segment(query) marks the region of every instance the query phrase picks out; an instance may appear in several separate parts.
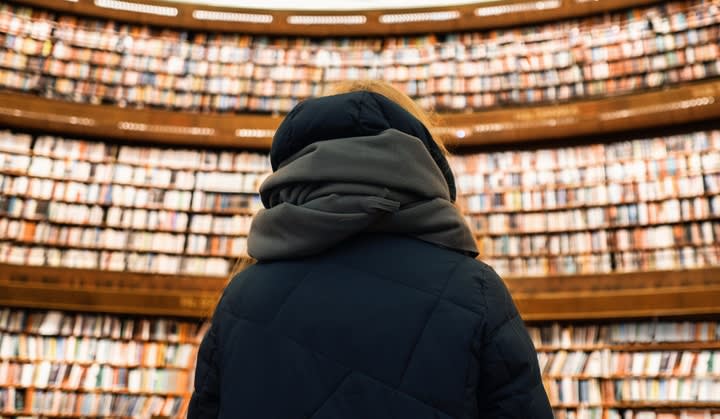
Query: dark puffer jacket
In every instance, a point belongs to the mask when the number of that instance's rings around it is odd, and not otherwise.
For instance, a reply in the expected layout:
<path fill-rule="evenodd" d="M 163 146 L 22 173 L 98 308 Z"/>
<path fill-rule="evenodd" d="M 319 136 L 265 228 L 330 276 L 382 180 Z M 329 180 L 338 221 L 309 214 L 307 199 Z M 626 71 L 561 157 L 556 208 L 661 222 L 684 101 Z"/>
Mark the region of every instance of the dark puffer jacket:
<path fill-rule="evenodd" d="M 465 255 L 417 240 L 398 236 L 365 233 L 326 253 L 301 260 L 260 263 L 237 275 L 227 289 L 216 312 L 211 329 L 200 347 L 194 392 L 188 418 L 299 419 L 552 418 L 552 412 L 542 385 L 534 347 L 503 282 L 490 267 Z"/>

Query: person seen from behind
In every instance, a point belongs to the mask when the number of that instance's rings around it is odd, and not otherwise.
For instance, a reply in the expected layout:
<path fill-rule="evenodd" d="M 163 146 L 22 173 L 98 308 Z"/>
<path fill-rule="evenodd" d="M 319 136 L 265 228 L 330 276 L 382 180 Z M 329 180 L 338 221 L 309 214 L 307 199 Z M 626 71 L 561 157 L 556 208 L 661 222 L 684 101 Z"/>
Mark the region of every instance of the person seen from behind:
<path fill-rule="evenodd" d="M 457 207 L 455 182 L 441 143 L 432 137 L 432 120 L 410 98 L 383 81 L 359 81 L 339 85 L 332 95 L 302 101 L 285 117 L 274 137 L 270 154 L 273 172 L 259 188 L 264 208 L 254 217 L 248 239 L 248 252 L 257 262 L 233 276 L 216 308 L 210 329 L 199 348 L 195 384 L 187 418 L 310 419 L 553 418 L 552 411 L 542 384 L 536 352 L 511 297 L 499 276 L 487 265 L 475 259 L 478 254 L 474 237 Z"/>

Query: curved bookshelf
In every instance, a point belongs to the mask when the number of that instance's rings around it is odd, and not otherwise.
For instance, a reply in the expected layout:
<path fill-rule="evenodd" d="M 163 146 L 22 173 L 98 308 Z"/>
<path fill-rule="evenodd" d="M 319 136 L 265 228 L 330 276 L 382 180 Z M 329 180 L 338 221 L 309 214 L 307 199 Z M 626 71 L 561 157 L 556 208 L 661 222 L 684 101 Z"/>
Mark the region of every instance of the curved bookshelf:
<path fill-rule="evenodd" d="M 525 321 L 572 320 L 655 317 L 659 316 L 720 314 L 720 286 L 716 279 L 720 274 L 720 267 L 706 269 L 549 277 L 535 278 L 505 278 L 506 282 Z M 80 269 L 63 269 L 0 264 L 0 306 L 89 311 L 209 318 L 228 278 L 214 276 L 190 276 L 135 273 Z"/>
<path fill-rule="evenodd" d="M 443 114 L 441 129 L 446 135 L 448 145 L 453 148 L 545 141 L 589 135 L 599 135 L 636 129 L 653 128 L 710 120 L 720 117 L 720 81 L 714 80 L 668 88 L 664 90 L 595 100 L 585 100 L 565 104 L 495 110 L 462 114 Z M 215 148 L 268 150 L 272 136 L 282 117 L 256 114 L 231 115 L 227 114 L 205 114 L 149 109 L 138 110 L 107 105 L 93 105 L 43 98 L 27 94 L 0 91 L 0 124 L 9 127 L 53 132 L 124 141 L 192 146 L 199 144 Z"/>
<path fill-rule="evenodd" d="M 183 3 L 171 3 L 154 0 L 135 1 L 134 11 L 125 10 L 115 2 L 84 0 L 51 3 L 41 0 L 13 0 L 15 3 L 81 15 L 106 18 L 145 24 L 194 30 L 207 30 L 227 32 L 241 31 L 251 34 L 319 36 L 356 36 L 442 32 L 501 27 L 585 16 L 642 5 L 657 3 L 659 0 L 605 0 L 601 1 L 523 0 L 505 0 L 487 4 L 481 3 L 455 6 L 377 10 L 353 10 L 340 12 L 326 11 L 299 11 L 252 9 L 216 7 Z M 115 4 L 115 8 L 98 6 Z"/>

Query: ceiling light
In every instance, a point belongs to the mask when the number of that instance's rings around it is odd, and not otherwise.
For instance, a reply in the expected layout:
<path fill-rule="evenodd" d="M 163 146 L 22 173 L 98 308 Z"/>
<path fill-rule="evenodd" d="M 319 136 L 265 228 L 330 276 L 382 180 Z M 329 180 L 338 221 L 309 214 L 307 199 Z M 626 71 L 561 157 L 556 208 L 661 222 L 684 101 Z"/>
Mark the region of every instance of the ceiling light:
<path fill-rule="evenodd" d="M 254 14 L 244 13 L 226 12 L 203 10 L 193 10 L 192 17 L 198 20 L 221 21 L 267 24 L 271 23 L 273 20 L 273 16 L 268 14 Z"/>
<path fill-rule="evenodd" d="M 129 2 L 117 0 L 95 0 L 94 2 L 96 6 L 104 8 L 133 12 L 166 16 L 178 16 L 178 9 L 174 7 L 157 6 L 155 5 L 141 3 Z"/>
<path fill-rule="evenodd" d="M 367 20 L 366 16 L 360 15 L 292 15 L 287 18 L 287 23 L 295 25 L 334 25 L 338 24 L 353 25 L 364 24 Z"/>
<path fill-rule="evenodd" d="M 380 23 L 386 24 L 405 23 L 429 21 L 444 21 L 458 19 L 460 16 L 460 12 L 456 11 L 443 11 L 441 12 L 408 13 L 396 14 L 385 14 L 380 16 L 379 19 Z"/>
<path fill-rule="evenodd" d="M 561 0 L 543 0 L 539 1 L 509 4 L 497 6 L 480 7 L 475 9 L 475 15 L 481 17 L 502 15 L 503 14 L 527 12 L 559 8 L 561 5 Z"/>

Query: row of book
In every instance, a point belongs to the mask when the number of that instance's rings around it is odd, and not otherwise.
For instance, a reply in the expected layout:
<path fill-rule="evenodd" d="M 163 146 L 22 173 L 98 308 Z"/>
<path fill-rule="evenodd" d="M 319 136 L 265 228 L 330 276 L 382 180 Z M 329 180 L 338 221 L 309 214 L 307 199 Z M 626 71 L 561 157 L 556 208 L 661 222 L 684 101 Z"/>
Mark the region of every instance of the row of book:
<path fill-rule="evenodd" d="M 691 269 L 716 266 L 720 263 L 720 246 L 714 244 L 705 246 L 661 249 L 638 251 L 630 251 L 596 254 L 545 256 L 524 256 L 520 257 L 504 256 L 481 257 L 482 260 L 492 266 L 501 275 L 506 277 L 521 276 L 570 275 L 621 272 L 630 272 L 654 270 Z"/>
<path fill-rule="evenodd" d="M 527 266 L 523 271 L 534 271 L 555 266 L 561 272 L 587 272 L 588 268 L 603 271 L 641 264 L 658 269 L 672 269 L 674 263 L 683 267 L 706 266 L 717 258 L 717 239 L 720 235 L 720 223 L 707 222 L 627 230 L 604 231 L 549 235 L 484 237 L 479 240 L 483 259 L 495 261 L 496 269 L 504 271 L 504 267 Z M 133 257 L 140 257 L 139 253 L 151 253 L 150 257 L 160 257 L 159 254 L 230 257 L 246 257 L 247 239 L 243 236 L 191 234 L 190 235 L 158 232 L 117 230 L 112 228 L 62 226 L 48 223 L 0 218 L 0 231 L 5 239 L 2 259 L 12 263 L 47 264 L 51 266 L 61 266 L 75 259 L 86 268 L 96 268 L 100 257 L 113 270 L 119 270 L 126 264 L 134 266 Z M 178 272 L 181 258 L 177 258 L 168 264 L 169 273 Z M 16 244 L 35 245 L 31 250 Z M 589 268 L 598 264 L 604 268 Z M 95 250 L 107 251 L 99 255 Z"/>
<path fill-rule="evenodd" d="M 5 41 L 4 49 L 0 49 L 0 63 L 3 67 L 56 77 L 72 79 L 89 78 L 100 83 L 130 86 L 140 83 L 151 83 L 162 89 L 217 94 L 226 86 L 237 86 L 231 93 L 258 93 L 258 87 L 269 81 L 283 83 L 300 81 L 309 86 L 318 86 L 325 82 L 374 77 L 394 82 L 427 80 L 426 88 L 417 95 L 429 95 L 440 92 L 447 92 L 451 87 L 446 80 L 469 83 L 463 90 L 454 85 L 455 91 L 464 93 L 495 90 L 489 80 L 513 80 L 512 88 L 523 89 L 582 83 L 689 66 L 700 63 L 711 63 L 718 59 L 717 45 L 712 43 L 686 47 L 653 55 L 649 54 L 615 61 L 598 61 L 592 62 L 570 61 L 570 51 L 563 51 L 554 56 L 545 55 L 544 60 L 513 56 L 499 60 L 450 62 L 436 61 L 415 66 L 393 65 L 378 67 L 331 67 L 326 70 L 316 62 L 300 63 L 296 67 L 282 66 L 277 68 L 253 67 L 252 63 L 223 65 L 193 62 L 171 57 L 166 62 L 160 58 L 125 55 L 96 56 L 80 57 L 69 60 L 54 52 L 52 57 L 41 58 L 42 52 L 17 46 L 13 49 Z M 105 61 L 92 63 L 91 58 Z M 478 82 L 480 87 L 473 88 Z"/>
<path fill-rule="evenodd" d="M 11 386 L 19 388 L 54 389 L 69 391 L 101 391 L 125 393 L 131 393 L 175 394 L 187 392 L 189 382 L 188 371 L 172 369 L 146 368 L 131 369 L 95 364 L 85 366 L 77 364 L 55 363 L 45 361 L 37 364 L 24 363 L 0 362 L 0 386 Z"/>
<path fill-rule="evenodd" d="M 195 234 L 189 234 L 188 241 L 185 253 L 192 255 L 205 255 L 219 257 L 247 257 L 247 237 L 230 237 L 223 235 L 211 236 Z"/>
<path fill-rule="evenodd" d="M 206 196 L 220 196 L 226 200 L 249 201 L 251 197 L 233 197 L 226 194 L 211 194 L 200 191 L 196 192 L 180 190 L 172 190 L 111 184 L 103 184 L 35 178 L 13 175 L 0 175 L 0 188 L 4 195 L 77 204 L 116 206 L 130 208 L 185 211 L 190 210 L 192 201 L 193 210 L 211 211 L 225 207 L 220 206 L 208 206 L 215 202 L 208 200 Z M 193 201 L 193 195 L 199 197 Z M 243 206 L 248 207 L 249 203 Z"/>
<path fill-rule="evenodd" d="M 34 266 L 44 266 L 62 268 L 96 269 L 112 271 L 127 271 L 143 273 L 196 275 L 211 276 L 226 276 L 234 264 L 235 257 L 231 255 L 221 255 L 185 256 L 161 253 L 103 250 L 77 249 L 61 249 L 52 247 L 32 246 L 0 241 L 0 263 Z"/>
<path fill-rule="evenodd" d="M 616 344 L 659 344 L 671 342 L 720 342 L 720 323 L 716 321 L 683 321 L 650 320 L 646 321 L 626 321 L 617 323 L 561 324 L 556 322 L 539 326 L 529 326 L 528 331 L 536 348 L 556 348 L 569 349 L 581 347 L 597 347 Z"/>
<path fill-rule="evenodd" d="M 528 168 L 523 170 L 510 168 L 493 172 L 460 172 L 457 181 L 459 187 L 466 193 L 503 189 L 528 189 L 552 185 L 571 185 L 629 181 L 636 182 L 641 182 L 662 180 L 668 177 L 684 177 L 702 174 L 712 174 L 720 170 L 720 149 L 710 151 L 706 150 L 682 154 L 669 155 L 661 160 L 655 159 L 634 159 L 591 166 L 538 170 Z"/>
<path fill-rule="evenodd" d="M 493 237 L 483 236 L 479 238 L 478 243 L 482 255 L 490 257 L 557 255 L 566 255 L 611 252 L 691 246 L 711 245 L 720 242 L 720 222 L 704 222 L 629 229 L 597 230 L 599 231 L 555 234 L 512 235 L 497 236 Z"/>
<path fill-rule="evenodd" d="M 135 171 L 139 169 L 138 174 L 148 170 L 158 173 L 167 169 L 173 172 L 183 171 L 240 172 L 266 173 L 270 171 L 270 161 L 267 154 L 244 151 L 217 151 L 193 149 L 128 146 L 119 146 L 97 141 L 80 140 L 44 135 L 34 137 L 28 134 L 4 130 L 0 130 L 0 151 L 28 156 L 45 157 L 64 161 L 104 163 L 114 163 L 112 167 L 119 168 L 123 175 L 116 180 L 120 182 L 129 182 L 136 176 Z M 48 165 L 45 161 L 40 167 Z M 150 176 L 144 175 L 145 180 Z"/>
<path fill-rule="evenodd" d="M 249 61 L 264 65 L 279 65 L 290 62 L 307 62 L 342 65 L 347 63 L 377 61 L 382 64 L 400 63 L 410 65 L 451 58 L 458 55 L 472 59 L 492 58 L 518 54 L 526 46 L 527 55 L 538 55 L 563 49 L 584 47 L 584 51 L 578 55 L 587 59 L 602 59 L 609 60 L 638 55 L 637 48 L 624 46 L 627 42 L 648 41 L 643 51 L 654 52 L 695 43 L 711 37 L 700 33 L 718 22 L 710 7 L 698 2 L 679 4 L 673 11 L 653 8 L 637 8 L 633 12 L 660 14 L 655 20 L 633 18 L 620 24 L 613 22 L 613 31 L 605 31 L 609 23 L 596 20 L 559 22 L 550 26 L 445 36 L 445 41 L 440 41 L 434 36 L 420 36 L 388 39 L 379 45 L 377 39 L 356 39 L 351 46 L 343 46 L 348 40 L 277 39 L 273 46 L 264 39 L 249 36 L 193 34 L 165 30 L 154 34 L 146 27 L 134 26 L 132 30 L 126 25 L 119 31 L 107 28 L 116 26 L 115 22 L 80 21 L 70 16 L 37 16 L 19 17 L 25 10 L 21 8 L 5 8 L 0 15 L 0 26 L 8 35 L 28 38 L 41 43 L 50 40 L 73 47 L 149 57 L 187 59 L 226 63 L 240 61 Z M 663 27 L 668 17 L 684 19 L 685 13 L 708 14 L 691 25 L 677 25 L 675 30 Z M 543 30 L 546 39 L 537 41 L 537 30 Z M 623 14 L 615 14 L 610 20 L 624 19 Z M 585 36 L 604 31 L 604 36 Z M 458 49 L 467 50 L 464 54 L 458 54 Z M 40 25 L 41 31 L 33 30 Z"/>
<path fill-rule="evenodd" d="M 498 192 L 508 190 L 531 190 L 543 187 L 576 187 L 581 184 L 589 186 L 604 183 L 637 183 L 667 181 L 668 178 L 679 178 L 703 175 L 710 177 L 720 171 L 720 151 L 678 157 L 672 156 L 660 161 L 629 160 L 624 163 L 609 164 L 602 166 L 587 167 L 557 171 L 552 170 L 533 172 L 496 172 L 492 174 L 484 173 L 463 173 L 458 176 L 458 184 L 464 193 L 474 193 L 488 191 Z M 691 164 L 686 164 L 686 158 Z"/>
<path fill-rule="evenodd" d="M 225 276 L 233 266 L 233 260 L 238 257 L 244 257 L 245 241 L 226 238 L 204 241 L 204 246 L 196 249 L 199 253 L 189 253 L 185 256 L 161 253 L 152 250 L 142 253 L 121 250 L 65 249 L 50 247 L 30 246 L 0 241 L 0 263 L 69 268 L 93 269 L 170 274 Z M 655 270 L 690 269 L 714 266 L 720 264 L 720 245 L 703 246 L 593 254 L 546 256 L 481 256 L 482 260 L 490 264 L 502 275 L 507 277 L 522 276 L 567 275 Z"/>
<path fill-rule="evenodd" d="M 117 230 L 113 228 L 81 227 L 63 226 L 43 222 L 11 220 L 0 218 L 0 235 L 5 241 L 52 247 L 96 250 L 124 250 L 140 253 L 144 252 L 179 255 L 183 254 L 205 256 L 231 256 L 238 257 L 246 255 L 247 243 L 247 238 L 243 236 L 214 235 L 210 236 L 202 234 L 183 234 L 159 232 Z"/>
<path fill-rule="evenodd" d="M 109 228 L 60 226 L 48 223 L 28 221 L 11 220 L 0 218 L 0 235 L 4 240 L 30 244 L 91 249 L 111 250 L 116 249 L 127 249 L 132 251 L 160 253 L 182 254 L 185 247 L 186 236 L 182 234 L 158 232 L 132 231 L 131 232 Z"/>
<path fill-rule="evenodd" d="M 599 406 L 603 403 L 611 403 L 637 401 L 648 402 L 720 402 L 720 378 L 676 378 L 638 379 L 634 378 L 605 380 L 597 379 L 575 379 L 566 377 L 561 379 L 543 379 L 550 403 L 585 403 Z"/>
<path fill-rule="evenodd" d="M 673 224 L 707 220 L 720 217 L 720 194 L 709 197 L 700 197 L 688 199 L 672 199 L 656 202 L 641 202 L 634 204 L 545 212 L 527 213 L 492 213 L 485 215 L 474 215 L 466 217 L 471 227 L 480 235 L 499 235 L 514 234 L 518 235 L 589 230 L 602 230 L 664 224 Z"/>
<path fill-rule="evenodd" d="M 478 247 L 483 257 L 522 256 L 565 255 L 599 253 L 609 252 L 616 249 L 610 243 L 608 234 L 604 229 L 599 231 L 549 235 L 540 234 L 529 236 L 514 236 L 482 237 L 478 238 Z"/>
<path fill-rule="evenodd" d="M 174 343 L 187 342 L 199 343 L 207 329 L 207 323 L 166 318 L 149 318 L 103 314 L 88 314 L 49 310 L 41 311 L 19 309 L 1 308 L 0 313 L 0 330 L 12 333 L 22 333 L 31 335 L 100 338 L 107 338 L 115 340 L 153 341 Z"/>
<path fill-rule="evenodd" d="M 252 220 L 251 216 L 247 215 L 221 216 L 213 215 L 195 214 L 192 219 L 188 230 L 193 233 L 200 233 L 231 236 L 234 235 L 248 235 Z"/>
<path fill-rule="evenodd" d="M 20 362 L 35 362 L 48 361 L 84 365 L 93 363 L 118 367 L 171 368 L 179 368 L 188 369 L 193 365 L 196 346 L 192 344 L 187 344 L 156 342 L 147 342 L 135 340 L 113 340 L 106 338 L 95 338 L 71 336 L 39 336 L 27 334 L 16 334 L 0 332 L 0 360 Z"/>
<path fill-rule="evenodd" d="M 369 69 L 381 69 L 386 72 L 411 70 L 426 67 L 431 69 L 426 77 L 450 74 L 468 76 L 514 72 L 528 72 L 563 68 L 579 63 L 611 62 L 690 49 L 697 46 L 710 45 L 717 32 L 717 26 L 705 26 L 674 33 L 657 33 L 646 28 L 631 39 L 595 46 L 587 38 L 579 37 L 571 41 L 560 37 L 545 43 L 525 44 L 521 41 L 500 46 L 491 44 L 484 48 L 466 44 L 446 35 L 446 41 L 439 41 L 434 37 L 421 37 L 419 45 L 398 47 L 391 45 L 390 39 L 382 49 L 374 51 L 342 49 L 333 51 L 327 47 L 309 45 L 291 49 L 283 48 L 266 55 L 261 49 L 274 48 L 257 43 L 249 48 L 240 48 L 228 43 L 219 47 L 211 46 L 203 51 L 204 46 L 196 44 L 189 46 L 180 41 L 161 52 L 157 49 L 152 52 L 132 48 L 118 49 L 94 48 L 63 38 L 39 40 L 32 35 L 7 33 L 4 45 L 8 50 L 62 60 L 170 74 L 188 73 L 205 77 L 224 73 L 256 78 L 270 77 L 277 80 L 312 79 L 312 74 L 323 68 L 344 69 L 348 68 Z M 444 72 L 445 64 L 457 66 L 458 72 Z M 149 42 L 164 42 L 152 38 Z"/>
<path fill-rule="evenodd" d="M 671 410 L 655 409 L 610 409 L 598 407 L 582 407 L 575 409 L 554 409 L 554 417 L 557 419 L 720 419 L 720 412 L 707 409 L 675 409 Z"/>
<path fill-rule="evenodd" d="M 121 417 L 148 418 L 153 416 L 176 417 L 186 405 L 186 401 L 182 397 L 153 395 L 155 396 L 104 393 L 89 393 L 54 390 L 19 389 L 11 388 L 0 388 L 0 411 L 22 416 L 28 415 L 90 417 Z"/>
<path fill-rule="evenodd" d="M 567 187 L 562 185 L 542 189 L 522 190 L 511 190 L 503 192 L 486 192 L 471 194 L 461 194 L 458 200 L 464 210 L 471 214 L 495 211 L 523 211 L 542 211 L 556 209 L 565 210 L 596 206 L 618 205 L 685 198 L 712 196 L 720 193 L 720 173 L 710 175 L 666 178 L 662 181 L 652 181 L 631 183 L 623 182 L 610 182 L 588 186 Z"/>
<path fill-rule="evenodd" d="M 0 198 L 0 220 L 5 217 L 45 222 L 50 224 L 90 226 L 118 229 L 176 232 L 186 232 L 233 236 L 240 235 L 247 235 L 252 219 L 250 215 L 234 215 L 226 216 L 206 214 L 189 214 L 185 212 L 158 210 L 134 209 L 115 207 L 104 207 L 96 205 L 73 204 L 44 200 L 26 199 L 11 196 L 4 198 Z M 10 219 L 6 218 L 5 223 Z"/>
<path fill-rule="evenodd" d="M 713 129 L 695 131 L 679 134 L 610 142 L 565 147 L 543 148 L 531 150 L 486 152 L 451 157 L 453 169 L 459 174 L 472 173 L 492 174 L 497 173 L 519 173 L 524 174 L 529 171 L 541 172 L 552 171 L 560 171 L 610 165 L 618 163 L 623 164 L 633 160 L 639 160 L 663 165 L 665 160 L 678 155 L 701 155 L 705 152 L 715 152 L 720 150 L 720 130 Z M 694 165 L 692 170 L 701 168 L 696 157 L 687 162 Z M 669 167 L 665 170 L 676 170 Z M 674 171 L 668 173 L 674 175 Z"/>
<path fill-rule="evenodd" d="M 0 70 L 0 86 L 13 90 L 35 93 L 46 97 L 83 103 L 102 104 L 114 104 L 122 107 L 130 105 L 137 108 L 150 107 L 187 111 L 232 112 L 288 112 L 301 101 L 309 97 L 322 94 L 325 90 L 324 85 L 306 82 L 274 82 L 266 80 L 247 89 L 240 83 L 229 83 L 226 90 L 221 84 L 216 86 L 217 93 L 164 89 L 158 86 L 154 76 L 139 80 L 139 85 L 124 86 L 117 80 L 112 83 L 76 76 L 71 78 L 34 74 L 19 73 L 15 70 Z M 463 79 L 438 81 L 447 87 L 430 90 L 427 86 L 433 83 L 433 79 L 417 81 L 394 81 L 393 85 L 408 94 L 424 107 L 448 111 L 486 108 L 501 105 L 533 104 L 630 93 L 687 82 L 717 77 L 720 73 L 719 61 L 712 61 L 643 74 L 622 76 L 607 79 L 541 87 L 524 87 L 512 76 L 490 76 L 486 78 Z"/>
<path fill-rule="evenodd" d="M 212 172 L 200 171 L 196 173 L 188 170 L 175 170 L 164 168 L 135 166 L 119 163 L 114 164 L 102 163 L 95 163 L 66 159 L 55 159 L 39 156 L 32 157 L 21 155 L 0 152 L 0 167 L 10 170 L 21 171 L 32 177 L 73 180 L 92 183 L 114 183 L 123 185 L 150 186 L 174 189 L 189 190 L 195 189 L 211 191 L 240 193 L 250 191 L 256 191 L 263 178 L 264 173 Z"/>
<path fill-rule="evenodd" d="M 688 223 L 671 226 L 662 226 L 645 228 L 625 229 L 612 230 L 608 235 L 608 242 L 611 247 L 619 250 L 648 249 L 676 246 L 681 247 L 707 245 L 718 243 L 720 239 L 720 222 L 705 222 L 701 223 Z"/>
<path fill-rule="evenodd" d="M 383 42 L 379 39 L 340 39 L 324 40 L 253 37 L 239 34 L 210 34 L 185 32 L 112 22 L 107 22 L 64 15 L 59 16 L 39 10 L 20 7 L 4 7 L 0 16 L 0 28 L 13 35 L 30 35 L 36 39 L 43 40 L 53 37 L 68 43 L 88 48 L 156 56 L 177 55 L 212 61 L 231 61 L 235 59 L 266 61 L 270 64 L 300 59 L 303 54 L 295 51 L 323 48 L 329 53 L 339 54 L 342 60 L 365 59 L 376 51 L 382 51 L 383 59 L 410 63 L 432 57 L 432 49 L 426 45 L 439 42 L 435 36 L 390 37 Z M 505 49 L 515 51 L 519 44 L 526 45 L 531 52 L 545 51 L 554 48 L 558 42 L 573 45 L 583 42 L 591 46 L 614 44 L 642 38 L 648 35 L 680 33 L 714 24 L 718 21 L 713 8 L 699 2 L 676 2 L 658 6 L 633 8 L 626 13 L 616 13 L 584 19 L 578 19 L 522 28 L 458 34 L 445 37 L 442 55 L 451 56 L 446 50 L 455 44 L 471 46 L 474 54 L 493 54 Z M 577 29 L 586 29 L 590 39 Z M 252 51 L 255 46 L 263 46 L 262 50 Z M 406 51 L 415 46 L 419 51 Z"/>
<path fill-rule="evenodd" d="M 565 351 L 551 352 L 539 352 L 538 357 L 541 372 L 544 377 L 559 378 L 567 377 L 574 378 L 594 378 L 603 377 L 607 378 L 644 377 L 672 377 L 679 378 L 698 377 L 720 378 L 720 350 L 710 351 L 678 351 L 618 352 L 605 349 L 590 352 L 582 351 L 569 352 Z"/>

